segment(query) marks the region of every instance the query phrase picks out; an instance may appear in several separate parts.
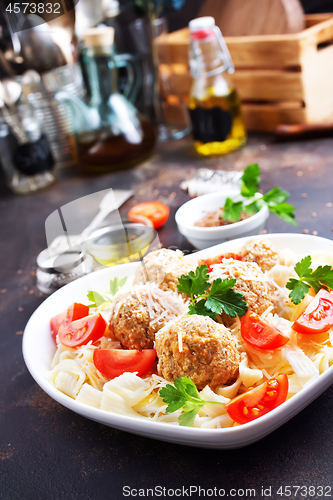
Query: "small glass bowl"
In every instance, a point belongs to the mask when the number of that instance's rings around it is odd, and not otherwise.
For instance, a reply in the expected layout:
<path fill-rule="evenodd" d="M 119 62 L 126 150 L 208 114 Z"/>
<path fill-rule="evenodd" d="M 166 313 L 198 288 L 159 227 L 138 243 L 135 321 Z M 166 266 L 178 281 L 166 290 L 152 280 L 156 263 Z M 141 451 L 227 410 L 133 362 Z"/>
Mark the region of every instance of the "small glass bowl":
<path fill-rule="evenodd" d="M 91 229 L 87 228 L 83 233 L 83 244 L 87 252 L 94 257 L 97 262 L 103 266 L 112 266 L 118 264 L 133 262 L 142 259 L 149 247 L 155 237 L 156 233 L 150 220 L 144 217 L 140 217 L 140 221 L 134 222 L 127 219 L 123 219 L 117 223 L 110 223 L 110 221 L 105 221 Z"/>

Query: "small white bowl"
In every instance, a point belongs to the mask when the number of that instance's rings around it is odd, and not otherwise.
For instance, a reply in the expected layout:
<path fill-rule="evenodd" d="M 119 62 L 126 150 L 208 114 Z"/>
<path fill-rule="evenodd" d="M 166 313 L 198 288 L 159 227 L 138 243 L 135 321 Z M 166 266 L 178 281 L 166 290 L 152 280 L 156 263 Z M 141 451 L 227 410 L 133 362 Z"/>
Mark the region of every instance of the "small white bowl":
<path fill-rule="evenodd" d="M 227 225 L 218 227 L 200 227 L 193 225 L 209 212 L 214 211 L 224 206 L 225 201 L 227 197 L 234 198 L 239 195 L 239 190 L 230 190 L 227 194 L 218 192 L 206 194 L 193 199 L 187 202 L 179 208 L 175 215 L 175 219 L 180 233 L 186 237 L 191 244 L 199 250 L 207 248 L 226 241 L 242 237 L 255 235 L 260 233 L 264 226 L 269 214 L 268 208 L 265 206 L 260 209 L 260 211 L 245 220 Z"/>

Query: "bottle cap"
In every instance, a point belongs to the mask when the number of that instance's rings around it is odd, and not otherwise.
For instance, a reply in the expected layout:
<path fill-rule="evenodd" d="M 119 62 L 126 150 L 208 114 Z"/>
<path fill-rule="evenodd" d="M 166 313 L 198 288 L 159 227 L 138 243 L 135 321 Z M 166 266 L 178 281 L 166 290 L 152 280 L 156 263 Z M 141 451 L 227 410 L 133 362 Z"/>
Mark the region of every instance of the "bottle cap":
<path fill-rule="evenodd" d="M 215 36 L 214 27 L 215 29 L 215 19 L 209 15 L 204 17 L 198 18 L 190 21 L 189 26 L 191 36 L 193 40 L 201 40 L 210 39 Z"/>
<path fill-rule="evenodd" d="M 189 22 L 189 28 L 191 32 L 193 32 L 204 29 L 211 28 L 215 25 L 215 21 L 214 17 L 210 16 L 206 16 L 204 17 L 196 18 Z"/>
<path fill-rule="evenodd" d="M 86 47 L 94 48 L 97 47 L 109 47 L 113 45 L 114 39 L 114 28 L 110 26 L 105 26 L 103 27 L 90 28 L 85 31 L 83 38 L 83 42 Z"/>
<path fill-rule="evenodd" d="M 105 12 L 105 17 L 108 18 L 112 18 L 117 16 L 120 12 L 119 1 L 117 0 L 112 0 L 109 3 Z"/>
<path fill-rule="evenodd" d="M 220 30 L 216 25 L 214 17 L 210 16 L 205 16 L 194 19 L 189 22 L 189 27 L 191 39 L 195 43 L 192 49 L 192 54 L 190 57 L 190 65 L 191 73 L 194 78 L 197 78 L 204 74 L 207 77 L 213 76 L 224 71 L 228 71 L 230 73 L 234 73 L 234 67 L 228 48 Z M 216 56 L 220 59 L 221 63 L 213 69 L 208 71 L 204 68 L 205 64 L 203 59 L 207 53 L 211 54 L 215 52 Z M 206 44 L 201 42 L 213 42 L 215 43 L 216 47 L 214 48 L 211 43 Z M 195 46 L 199 44 L 200 48 Z"/>

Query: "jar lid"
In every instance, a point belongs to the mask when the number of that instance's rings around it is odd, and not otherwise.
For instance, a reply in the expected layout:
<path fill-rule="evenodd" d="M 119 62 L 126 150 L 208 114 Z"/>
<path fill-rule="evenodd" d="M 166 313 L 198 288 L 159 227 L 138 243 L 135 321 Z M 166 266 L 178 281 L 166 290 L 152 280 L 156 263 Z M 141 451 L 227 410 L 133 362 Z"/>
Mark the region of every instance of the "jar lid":
<path fill-rule="evenodd" d="M 120 12 L 119 1 L 117 0 L 111 0 L 108 4 L 107 8 L 105 12 L 105 17 L 108 18 L 112 18 L 117 16 Z"/>
<path fill-rule="evenodd" d="M 85 260 L 86 253 L 83 248 L 79 247 L 74 247 L 72 248 L 60 253 L 50 254 L 50 253 L 48 248 L 42 251 L 37 257 L 37 264 L 39 268 L 45 272 L 52 273 L 68 273 L 72 271 Z"/>

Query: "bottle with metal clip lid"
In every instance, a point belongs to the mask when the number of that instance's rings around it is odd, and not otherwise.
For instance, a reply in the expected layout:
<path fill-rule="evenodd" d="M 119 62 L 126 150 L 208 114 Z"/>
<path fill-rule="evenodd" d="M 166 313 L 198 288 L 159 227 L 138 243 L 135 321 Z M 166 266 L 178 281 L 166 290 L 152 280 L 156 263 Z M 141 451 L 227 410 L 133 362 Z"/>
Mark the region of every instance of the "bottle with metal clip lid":
<path fill-rule="evenodd" d="M 189 97 L 189 110 L 191 118 L 195 149 L 201 155 L 224 154 L 237 149 L 246 142 L 246 133 L 241 112 L 240 101 L 237 91 L 228 74 L 234 73 L 234 66 L 228 49 L 220 30 L 216 25 L 213 17 L 203 17 L 192 20 L 189 24 L 191 41 L 189 59 L 191 73 L 194 79 Z"/>

